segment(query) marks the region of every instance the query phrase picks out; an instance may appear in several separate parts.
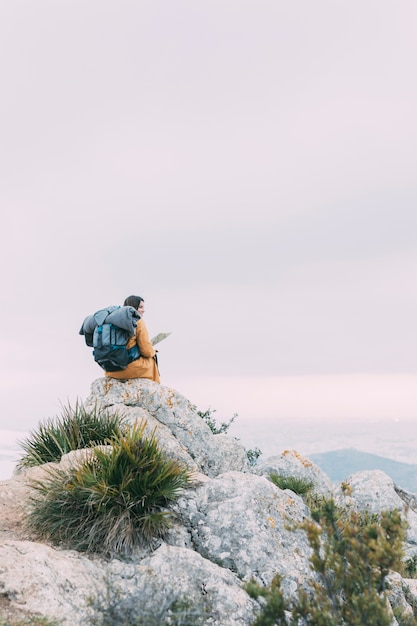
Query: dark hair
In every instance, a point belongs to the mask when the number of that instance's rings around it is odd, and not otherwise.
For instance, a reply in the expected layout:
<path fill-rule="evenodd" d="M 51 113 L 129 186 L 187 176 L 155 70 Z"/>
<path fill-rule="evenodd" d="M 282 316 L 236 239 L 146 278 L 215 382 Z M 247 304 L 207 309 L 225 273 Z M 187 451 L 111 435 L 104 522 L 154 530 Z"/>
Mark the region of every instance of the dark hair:
<path fill-rule="evenodd" d="M 131 306 L 135 308 L 136 309 L 138 309 L 140 305 L 144 300 L 143 298 L 139 296 L 132 295 L 128 297 L 127 297 L 124 302 L 124 306 Z"/>

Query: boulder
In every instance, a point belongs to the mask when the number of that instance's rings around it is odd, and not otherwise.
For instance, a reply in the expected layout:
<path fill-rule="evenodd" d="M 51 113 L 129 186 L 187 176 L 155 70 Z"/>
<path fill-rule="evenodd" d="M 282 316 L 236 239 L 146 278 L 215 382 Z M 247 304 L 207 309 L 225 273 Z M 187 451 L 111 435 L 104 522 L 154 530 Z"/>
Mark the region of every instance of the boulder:
<path fill-rule="evenodd" d="M 398 489 L 391 478 L 381 470 L 368 470 L 353 474 L 335 488 L 335 500 L 338 505 L 350 508 L 356 511 L 365 511 L 375 515 L 387 511 L 398 510 L 408 525 L 405 552 L 406 559 L 417 558 L 417 513 L 409 504 L 409 494 Z M 404 493 L 403 498 L 400 496 Z"/>
<path fill-rule="evenodd" d="M 139 618 L 150 625 L 163 623 L 170 611 L 186 615 L 194 624 L 209 623 L 215 626 L 241 626 L 250 623 L 256 603 L 242 590 L 242 582 L 231 572 L 205 559 L 193 550 L 163 545 L 151 555 L 137 563 L 129 563 L 117 560 L 105 561 L 98 558 L 84 556 L 74 551 L 58 550 L 46 545 L 27 541 L 11 541 L 0 545 L 0 592 L 29 615 L 38 614 L 57 621 L 64 626 L 84 626 L 101 623 L 100 619 L 105 615 L 108 624 L 113 614 L 116 623 L 135 623 Z"/>
<path fill-rule="evenodd" d="M 229 472 L 205 481 L 194 490 L 187 490 L 179 500 L 175 508 L 184 526 L 190 534 L 191 543 L 198 552 L 212 561 L 234 572 L 247 581 L 252 578 L 261 583 L 269 584 L 275 574 L 279 573 L 285 578 L 284 587 L 287 593 L 294 592 L 297 586 L 310 572 L 309 561 L 310 549 L 304 532 L 295 527 L 306 518 L 308 510 L 301 498 L 289 491 L 282 491 L 264 477 L 236 472 Z"/>
<path fill-rule="evenodd" d="M 146 420 L 146 434 L 154 433 L 162 450 L 170 457 L 185 465 L 193 474 L 192 483 L 170 507 L 174 515 L 174 524 L 164 540 L 136 550 L 128 560 L 119 558 L 106 559 L 37 542 L 24 523 L 31 497 L 30 480 L 42 480 L 51 466 L 67 470 L 83 461 L 92 450 L 77 450 L 63 456 L 60 462 L 27 469 L 14 475 L 10 481 L 0 482 L 0 611 L 8 603 L 7 619 L 38 614 L 66 626 L 92 626 L 97 624 L 142 623 L 151 626 L 167 623 L 191 623 L 196 626 L 248 626 L 253 623 L 258 605 L 245 591 L 245 582 L 254 579 L 261 584 L 269 584 L 277 573 L 281 575 L 284 594 L 290 598 L 301 585 L 309 588 L 311 550 L 301 524 L 311 513 L 302 498 L 291 491 L 278 488 L 270 479 L 271 472 L 313 481 L 315 494 L 327 497 L 334 495 L 339 505 L 375 513 L 398 508 L 409 524 L 406 547 L 407 558 L 417 558 L 417 514 L 414 496 L 398 489 L 384 472 L 361 472 L 350 477 L 334 489 L 330 479 L 308 459 L 291 450 L 269 459 L 254 468 L 249 467 L 246 450 L 236 439 L 225 434 L 215 435 L 186 398 L 174 390 L 144 379 L 124 381 L 102 377 L 93 382 L 90 395 L 85 403 L 86 408 L 98 407 L 123 414 L 132 425 Z M 408 598 L 415 598 L 417 591 L 413 583 L 394 573 L 390 580 L 390 600 L 393 606 L 407 611 Z"/>
<path fill-rule="evenodd" d="M 271 474 L 277 474 L 280 476 L 301 478 L 308 482 L 313 483 L 312 491 L 319 495 L 326 497 L 331 497 L 333 492 L 333 486 L 331 481 L 327 475 L 316 465 L 311 461 L 294 450 L 286 450 L 281 455 L 270 457 L 265 460 L 256 467 L 256 473 L 269 479 Z"/>
<path fill-rule="evenodd" d="M 132 379 L 125 382 L 105 377 L 93 381 L 90 394 L 85 403 L 86 408 L 97 406 L 107 409 L 111 407 L 115 410 L 125 411 L 126 407 L 143 409 L 140 413 L 130 415 L 135 419 L 139 417 L 148 419 L 153 429 L 154 425 L 159 429 L 161 424 L 167 428 L 161 428 L 161 439 L 166 447 L 179 445 L 191 458 L 202 473 L 213 477 L 228 470 L 249 471 L 249 465 L 245 448 L 234 438 L 222 435 L 214 435 L 208 426 L 198 414 L 195 406 L 175 390 L 146 379 Z M 167 439 L 171 439 L 169 445 Z"/>

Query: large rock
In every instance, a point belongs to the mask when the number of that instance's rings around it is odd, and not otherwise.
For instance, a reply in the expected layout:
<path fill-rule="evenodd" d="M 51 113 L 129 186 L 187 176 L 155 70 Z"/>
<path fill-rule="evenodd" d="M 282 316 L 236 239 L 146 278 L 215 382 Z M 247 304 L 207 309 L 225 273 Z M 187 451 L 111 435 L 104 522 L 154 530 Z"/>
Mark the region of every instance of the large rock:
<path fill-rule="evenodd" d="M 304 531 L 298 530 L 294 527 L 303 521 L 309 512 L 301 498 L 288 491 L 284 492 L 263 477 L 235 472 L 230 472 L 208 480 L 194 490 L 187 490 L 177 503 L 176 509 L 185 527 L 189 531 L 192 544 L 198 552 L 207 558 L 236 573 L 244 579 L 254 578 L 262 583 L 269 584 L 277 572 L 285 578 L 284 587 L 288 593 L 293 592 L 297 586 L 309 573 L 309 560 L 310 551 Z"/>
<path fill-rule="evenodd" d="M 335 491 L 335 499 L 338 505 L 352 509 L 356 511 L 368 512 L 372 514 L 379 514 L 385 511 L 398 510 L 408 525 L 405 552 L 407 559 L 417 558 L 417 514 L 409 505 L 408 498 L 409 494 L 397 489 L 392 479 L 381 470 L 368 470 L 366 471 L 358 472 L 349 477 L 338 486 Z M 403 498 L 400 496 L 404 493 Z"/>
<path fill-rule="evenodd" d="M 353 474 L 337 486 L 335 493 L 336 502 L 342 506 L 351 508 L 357 511 L 366 511 L 370 513 L 380 514 L 383 511 L 397 509 L 404 512 L 405 505 L 400 496 L 396 493 L 393 480 L 381 470 L 368 470 Z"/>
<path fill-rule="evenodd" d="M 253 623 L 256 604 L 245 591 L 244 582 L 253 578 L 262 584 L 269 584 L 276 573 L 281 575 L 284 593 L 291 597 L 300 585 L 309 585 L 311 551 L 305 533 L 299 526 L 310 513 L 302 498 L 289 490 L 282 491 L 269 480 L 271 472 L 311 480 L 316 493 L 326 497 L 332 495 L 331 481 L 314 464 L 293 450 L 267 460 L 254 470 L 249 467 L 245 450 L 236 439 L 225 435 L 214 435 L 191 403 L 176 391 L 153 382 L 139 379 L 123 382 L 114 379 L 102 378 L 93 382 L 91 393 L 85 404 L 87 409 L 97 405 L 107 410 L 120 412 L 133 424 L 145 420 L 147 434 L 154 432 L 161 448 L 167 455 L 188 467 L 193 473 L 193 483 L 171 507 L 175 523 L 163 542 L 137 550 L 128 561 L 119 559 L 106 560 L 36 542 L 24 522 L 31 494 L 29 483 L 31 479 L 42 480 L 51 465 L 66 470 L 79 464 L 92 450 L 77 450 L 63 456 L 59 464 L 50 464 L 21 471 L 9 481 L 0 484 L 0 600 L 9 602 L 9 608 L 30 615 L 36 613 L 58 621 L 65 626 L 91 626 L 105 616 L 106 622 L 145 623 L 149 626 L 165 623 L 191 623 L 204 626 L 248 626 Z M 354 474 L 334 491 L 339 505 L 376 513 L 397 508 L 409 524 L 406 547 L 409 558 L 417 556 L 417 515 L 414 497 L 399 490 L 385 474 L 376 471 Z M 403 579 L 396 575 L 392 579 L 392 605 L 407 608 L 406 596 L 402 592 Z M 417 593 L 411 582 L 407 594 Z M 167 622 L 170 612 L 177 615 Z"/>
<path fill-rule="evenodd" d="M 316 465 L 308 458 L 304 457 L 294 450 L 286 450 L 280 455 L 268 458 L 255 468 L 257 473 L 270 479 L 271 474 L 275 474 L 286 477 L 297 477 L 313 484 L 312 491 L 319 495 L 326 497 L 331 497 L 333 493 L 333 486 L 331 481 L 327 475 Z"/>
<path fill-rule="evenodd" d="M 96 558 L 88 558 L 74 551 L 57 550 L 45 545 L 25 541 L 17 542 L 11 541 L 0 546 L 0 583 L 1 593 L 30 614 L 41 614 L 66 626 L 84 626 L 100 623 L 100 616 L 114 616 L 118 624 L 123 616 L 126 620 L 122 623 L 134 623 L 140 618 L 142 623 L 161 624 L 169 611 L 179 610 L 188 613 L 194 624 L 209 623 L 215 626 L 242 626 L 250 623 L 255 604 L 243 590 L 241 581 L 231 572 L 205 559 L 193 550 L 163 545 L 150 556 L 137 563 L 126 563 L 118 560 L 106 561 Z"/>
<path fill-rule="evenodd" d="M 86 408 L 97 406 L 126 412 L 126 408 L 141 408 L 140 417 L 148 419 L 152 427 L 163 425 L 167 429 L 161 428 L 161 440 L 166 447 L 178 445 L 190 456 L 200 471 L 209 476 L 215 476 L 228 470 L 249 471 L 249 465 L 245 448 L 236 439 L 222 435 L 214 435 L 202 418 L 198 415 L 196 407 L 177 391 L 146 379 L 133 379 L 122 382 L 116 379 L 105 377 L 93 381 L 90 394 L 85 403 Z M 129 411 L 128 415 L 133 419 L 140 416 Z M 171 443 L 166 442 L 171 437 Z"/>

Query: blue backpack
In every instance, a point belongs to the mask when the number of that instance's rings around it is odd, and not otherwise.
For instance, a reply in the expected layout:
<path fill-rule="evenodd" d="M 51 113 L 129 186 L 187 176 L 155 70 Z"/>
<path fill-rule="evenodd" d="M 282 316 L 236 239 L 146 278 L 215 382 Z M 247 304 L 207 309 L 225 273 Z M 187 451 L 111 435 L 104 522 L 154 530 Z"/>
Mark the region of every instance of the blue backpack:
<path fill-rule="evenodd" d="M 133 336 L 135 327 L 137 323 L 137 319 L 132 319 L 132 312 L 130 312 L 130 323 L 125 323 L 123 328 L 107 319 L 116 311 L 116 316 L 112 315 L 112 319 L 118 319 L 118 314 L 122 311 L 122 307 L 108 307 L 110 308 L 100 310 L 93 315 L 86 318 L 79 333 L 85 336 L 85 340 L 88 346 L 93 347 L 93 356 L 95 361 L 106 371 L 110 372 L 121 371 L 125 369 L 129 363 L 139 358 L 140 354 L 137 344 L 128 350 L 126 346 L 129 339 Z M 139 315 L 135 312 L 138 319 Z"/>

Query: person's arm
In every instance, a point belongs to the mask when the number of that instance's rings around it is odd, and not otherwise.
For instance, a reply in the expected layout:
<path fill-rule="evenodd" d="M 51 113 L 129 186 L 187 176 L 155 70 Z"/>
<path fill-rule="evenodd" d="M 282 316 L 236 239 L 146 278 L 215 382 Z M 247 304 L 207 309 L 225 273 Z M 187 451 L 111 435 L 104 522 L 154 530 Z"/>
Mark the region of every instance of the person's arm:
<path fill-rule="evenodd" d="M 147 328 L 143 319 L 140 319 L 137 324 L 136 335 L 136 340 L 141 356 L 146 357 L 153 357 L 156 352 L 150 340 Z"/>

